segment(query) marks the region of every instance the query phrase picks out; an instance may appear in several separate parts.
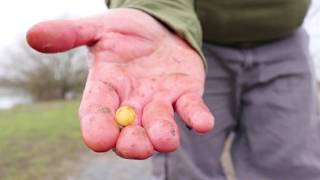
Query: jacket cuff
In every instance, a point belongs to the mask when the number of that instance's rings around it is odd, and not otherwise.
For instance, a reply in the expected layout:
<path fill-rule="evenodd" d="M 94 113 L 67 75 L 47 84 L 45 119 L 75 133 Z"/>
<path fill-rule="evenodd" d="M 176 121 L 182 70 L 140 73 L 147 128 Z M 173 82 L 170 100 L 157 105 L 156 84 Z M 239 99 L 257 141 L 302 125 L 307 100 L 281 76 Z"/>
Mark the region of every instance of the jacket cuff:
<path fill-rule="evenodd" d="M 138 9 L 145 12 L 154 17 L 161 22 L 166 25 L 175 32 L 178 36 L 182 38 L 188 42 L 190 46 L 196 50 L 201 57 L 203 61 L 205 67 L 207 70 L 207 64 L 204 56 L 202 50 L 202 32 L 200 22 L 197 17 L 194 6 L 194 0 L 140 0 L 107 0 L 106 2 L 109 8 L 131 8 Z"/>

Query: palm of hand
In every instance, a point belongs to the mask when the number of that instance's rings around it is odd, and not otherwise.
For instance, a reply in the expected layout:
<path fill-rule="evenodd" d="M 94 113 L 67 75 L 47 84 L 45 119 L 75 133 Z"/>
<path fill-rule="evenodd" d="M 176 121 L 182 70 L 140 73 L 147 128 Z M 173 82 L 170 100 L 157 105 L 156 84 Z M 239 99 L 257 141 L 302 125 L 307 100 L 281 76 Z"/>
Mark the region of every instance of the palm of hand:
<path fill-rule="evenodd" d="M 85 143 L 92 149 L 100 152 L 115 148 L 119 155 L 126 158 L 143 159 L 152 155 L 153 151 L 168 152 L 175 150 L 179 145 L 179 136 L 178 129 L 173 117 L 175 110 L 194 131 L 203 133 L 213 128 L 213 118 L 201 99 L 204 83 L 204 69 L 199 55 L 183 41 L 149 16 L 137 10 L 120 9 L 110 11 L 104 15 L 76 21 L 53 21 L 40 24 L 31 29 L 28 34 L 28 42 L 34 48 L 43 52 L 54 52 L 67 50 L 83 44 L 90 45 L 91 62 L 89 75 L 79 111 L 82 133 Z M 137 117 L 134 124 L 120 129 L 114 120 L 115 110 L 122 105 L 133 106 L 137 113 Z M 58 37 L 57 32 L 61 33 Z"/>

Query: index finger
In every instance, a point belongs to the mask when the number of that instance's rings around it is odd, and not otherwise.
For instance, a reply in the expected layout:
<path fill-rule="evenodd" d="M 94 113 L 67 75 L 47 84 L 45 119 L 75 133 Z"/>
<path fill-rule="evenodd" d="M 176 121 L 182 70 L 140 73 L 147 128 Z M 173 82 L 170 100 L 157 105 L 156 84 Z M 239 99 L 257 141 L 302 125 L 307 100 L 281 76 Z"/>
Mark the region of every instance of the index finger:
<path fill-rule="evenodd" d="M 86 85 L 81 103 L 79 112 L 82 135 L 85 143 L 88 147 L 97 152 L 102 152 L 107 151 L 113 148 L 116 144 L 117 139 L 119 135 L 119 128 L 114 119 L 115 111 L 119 105 L 119 97 L 114 87 L 106 80 L 99 79 L 101 76 L 94 74 L 96 73 L 93 68 L 89 73 L 88 79 Z"/>

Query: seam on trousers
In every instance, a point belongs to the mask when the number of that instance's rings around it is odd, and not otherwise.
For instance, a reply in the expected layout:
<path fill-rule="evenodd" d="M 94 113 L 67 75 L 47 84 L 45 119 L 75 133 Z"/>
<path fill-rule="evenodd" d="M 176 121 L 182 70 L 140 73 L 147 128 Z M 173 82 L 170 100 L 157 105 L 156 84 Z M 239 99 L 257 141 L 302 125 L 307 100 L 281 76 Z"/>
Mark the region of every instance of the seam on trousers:
<path fill-rule="evenodd" d="M 168 155 L 166 152 L 164 160 L 164 173 L 165 175 L 164 180 L 169 180 L 168 177 Z"/>

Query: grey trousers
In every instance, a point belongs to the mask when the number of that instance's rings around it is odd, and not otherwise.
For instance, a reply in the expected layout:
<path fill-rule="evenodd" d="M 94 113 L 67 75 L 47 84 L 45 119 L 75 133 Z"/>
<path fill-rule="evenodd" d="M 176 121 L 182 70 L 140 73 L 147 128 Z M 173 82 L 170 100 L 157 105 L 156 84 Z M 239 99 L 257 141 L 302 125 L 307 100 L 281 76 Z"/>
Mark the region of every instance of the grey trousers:
<path fill-rule="evenodd" d="M 286 38 L 259 46 L 254 48 L 240 49 L 207 44 L 204 45 L 204 51 L 209 67 L 206 82 L 205 100 L 216 119 L 214 130 L 206 135 L 199 135 L 187 129 L 182 121 L 178 120 L 181 137 L 181 146 L 176 152 L 165 154 L 159 153 L 153 157 L 153 172 L 155 179 L 164 180 L 226 180 L 220 161 L 225 141 L 230 132 L 235 132 L 235 137 L 231 149 L 231 155 L 238 180 L 320 180 L 320 121 L 318 117 L 316 89 L 308 47 L 308 36 L 302 28 Z"/>

